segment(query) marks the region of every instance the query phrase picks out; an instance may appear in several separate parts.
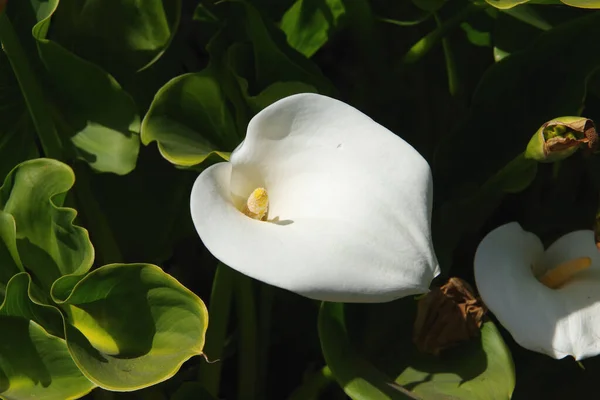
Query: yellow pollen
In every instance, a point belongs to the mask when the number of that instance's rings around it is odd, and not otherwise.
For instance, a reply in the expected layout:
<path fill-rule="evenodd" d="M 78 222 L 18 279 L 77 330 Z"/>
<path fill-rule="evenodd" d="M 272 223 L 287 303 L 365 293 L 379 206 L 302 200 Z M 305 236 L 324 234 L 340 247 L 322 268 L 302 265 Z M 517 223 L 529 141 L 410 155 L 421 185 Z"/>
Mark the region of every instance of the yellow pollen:
<path fill-rule="evenodd" d="M 253 219 L 264 221 L 267 217 L 269 205 L 269 201 L 268 196 L 266 189 L 262 188 L 256 188 L 249 196 L 242 212 L 249 217 Z"/>
<path fill-rule="evenodd" d="M 546 286 L 552 289 L 559 288 L 571 279 L 576 274 L 590 267 L 592 262 L 590 257 L 581 257 L 565 262 L 550 270 L 540 277 L 539 281 Z"/>

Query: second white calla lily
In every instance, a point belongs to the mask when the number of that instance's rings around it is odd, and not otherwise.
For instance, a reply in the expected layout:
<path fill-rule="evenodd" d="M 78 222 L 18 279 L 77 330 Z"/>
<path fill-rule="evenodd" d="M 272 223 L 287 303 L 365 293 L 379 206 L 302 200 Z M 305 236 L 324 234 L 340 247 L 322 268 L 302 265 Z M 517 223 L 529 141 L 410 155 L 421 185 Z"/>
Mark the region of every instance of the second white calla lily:
<path fill-rule="evenodd" d="M 325 96 L 313 94 L 298 94 L 278 101 L 257 114 L 250 122 L 244 142 L 232 153 L 230 161 L 214 165 L 203 171 L 194 184 L 191 197 L 192 218 L 201 239 L 212 254 L 225 264 L 255 279 L 319 300 L 346 302 L 381 302 L 427 291 L 431 281 L 439 272 L 430 236 L 430 219 L 432 200 L 432 180 L 429 165 L 409 144 L 349 105 Z"/>
<path fill-rule="evenodd" d="M 511 223 L 493 230 L 481 242 L 476 252 L 474 266 L 477 287 L 484 302 L 521 346 L 559 359 L 570 355 L 579 360 L 600 354 L 600 254 L 595 244 L 593 232 L 585 230 L 568 233 L 557 240 L 545 251 L 540 239 L 534 234 L 524 231 L 518 223 Z"/>

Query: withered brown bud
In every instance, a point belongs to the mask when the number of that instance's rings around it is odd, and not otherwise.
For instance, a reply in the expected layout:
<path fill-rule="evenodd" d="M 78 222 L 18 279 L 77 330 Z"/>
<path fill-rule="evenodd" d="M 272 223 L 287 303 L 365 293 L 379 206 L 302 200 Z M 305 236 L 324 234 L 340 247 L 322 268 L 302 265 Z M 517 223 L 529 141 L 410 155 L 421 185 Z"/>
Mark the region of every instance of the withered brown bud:
<path fill-rule="evenodd" d="M 446 284 L 439 288 L 433 289 L 419 300 L 417 308 L 417 315 L 413 331 L 413 341 L 421 352 L 437 355 L 443 350 L 457 345 L 480 335 L 480 330 L 482 323 L 482 319 L 487 310 L 479 298 L 475 296 L 473 291 L 469 284 L 461 279 L 452 276 Z"/>

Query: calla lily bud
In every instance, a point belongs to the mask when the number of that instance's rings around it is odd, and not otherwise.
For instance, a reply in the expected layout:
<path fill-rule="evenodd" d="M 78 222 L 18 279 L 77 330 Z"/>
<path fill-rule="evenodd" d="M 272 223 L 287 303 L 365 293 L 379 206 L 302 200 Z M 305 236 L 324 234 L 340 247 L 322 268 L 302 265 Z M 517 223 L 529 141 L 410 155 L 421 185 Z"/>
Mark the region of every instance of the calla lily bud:
<path fill-rule="evenodd" d="M 344 302 L 383 302 L 428 291 L 431 280 L 440 272 L 431 239 L 432 178 L 429 164 L 409 144 L 353 107 L 328 97 L 309 93 L 287 97 L 265 108 L 250 121 L 245 139 L 231 155 L 229 162 L 218 163 L 204 170 L 195 182 L 191 196 L 191 214 L 200 238 L 211 253 L 226 265 L 257 280 L 318 300 Z"/>
<path fill-rule="evenodd" d="M 556 118 L 543 124 L 533 136 L 527 146 L 525 157 L 541 162 L 556 162 L 567 158 L 573 154 L 584 144 L 590 149 L 594 149 L 598 141 L 598 137 L 593 120 L 581 117 L 564 117 Z"/>

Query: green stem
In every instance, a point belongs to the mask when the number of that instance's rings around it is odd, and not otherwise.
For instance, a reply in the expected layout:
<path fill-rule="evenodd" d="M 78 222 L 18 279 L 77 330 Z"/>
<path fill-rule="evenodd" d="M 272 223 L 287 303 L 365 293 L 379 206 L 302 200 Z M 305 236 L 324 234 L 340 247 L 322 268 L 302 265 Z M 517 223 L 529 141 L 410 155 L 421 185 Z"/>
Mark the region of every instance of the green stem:
<path fill-rule="evenodd" d="M 273 287 L 266 284 L 260 285 L 259 304 L 259 310 L 258 314 L 259 318 L 258 326 L 259 350 L 260 357 L 259 360 L 257 392 L 260 398 L 266 398 L 265 388 L 267 380 L 267 374 L 269 355 L 269 349 L 271 345 L 271 316 L 273 301 Z"/>
<path fill-rule="evenodd" d="M 288 400 L 317 400 L 320 394 L 326 387 L 335 382 L 335 380 L 331 370 L 327 364 L 322 368 L 313 374 L 299 387 L 288 397 Z"/>
<path fill-rule="evenodd" d="M 456 65 L 453 52 L 452 51 L 449 40 L 445 37 L 442 40 L 442 44 L 446 66 L 447 75 L 448 81 L 448 85 L 449 91 L 452 96 L 456 96 L 461 93 L 462 89 L 456 68 Z M 439 30 L 443 25 L 437 13 L 433 15 Z"/>
<path fill-rule="evenodd" d="M 487 6 L 479 3 L 471 3 L 459 12 L 439 26 L 438 28 L 421 39 L 411 47 L 402 60 L 402 64 L 406 65 L 415 63 L 422 59 L 428 52 L 444 38 L 446 34 L 458 26 L 471 15 L 476 12 L 484 10 Z"/>
<path fill-rule="evenodd" d="M 257 325 L 256 310 L 253 291 L 253 283 L 251 279 L 239 273 L 236 280 L 237 282 L 236 301 L 237 317 L 239 325 L 238 368 L 239 381 L 238 382 L 238 400 L 253 400 L 257 398 L 257 371 L 258 367 L 257 346 Z"/>
<path fill-rule="evenodd" d="M 227 329 L 230 317 L 231 305 L 234 283 L 235 271 L 223 264 L 219 262 L 213 282 L 209 306 L 209 326 L 206 335 L 206 342 L 204 348 L 204 352 L 211 362 L 201 364 L 199 371 L 198 381 L 213 397 L 218 398 L 221 376 L 221 368 L 223 364 L 222 357 L 227 333 Z"/>
<path fill-rule="evenodd" d="M 43 149 L 45 156 L 59 160 L 63 159 L 62 145 L 51 116 L 48 110 L 42 89 L 19 40 L 6 13 L 2 12 L 0 15 L 0 40 L 3 49 L 8 58 L 26 104 Z"/>
<path fill-rule="evenodd" d="M 433 14 L 429 13 L 424 13 L 423 15 L 418 18 L 414 20 L 398 20 L 380 17 L 375 17 L 375 20 L 381 22 L 392 24 L 397 26 L 406 27 L 414 26 L 419 24 L 427 20 Z"/>

